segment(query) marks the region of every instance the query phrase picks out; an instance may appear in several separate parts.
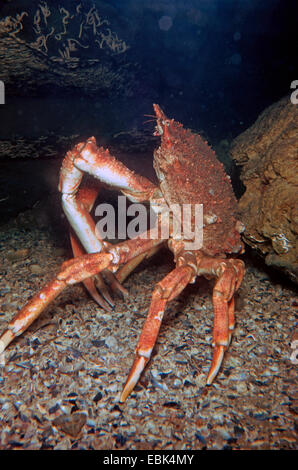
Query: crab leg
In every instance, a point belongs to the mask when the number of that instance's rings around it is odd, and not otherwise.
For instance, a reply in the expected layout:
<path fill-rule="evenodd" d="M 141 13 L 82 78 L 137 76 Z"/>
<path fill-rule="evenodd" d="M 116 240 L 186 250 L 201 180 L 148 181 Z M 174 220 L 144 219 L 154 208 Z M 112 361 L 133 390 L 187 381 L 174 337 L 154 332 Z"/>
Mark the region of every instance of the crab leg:
<path fill-rule="evenodd" d="M 107 267 L 111 264 L 113 257 L 105 253 L 100 255 L 102 259 L 94 258 L 97 254 L 86 255 L 63 263 L 61 272 L 54 280 L 50 282 L 23 307 L 8 325 L 8 329 L 4 332 L 0 338 L 0 353 L 4 351 L 8 344 L 17 336 L 21 335 L 33 322 L 42 312 L 50 302 L 54 300 L 69 284 L 73 284 L 77 282 L 82 282 L 90 276 Z M 69 269 L 70 263 L 72 263 L 72 269 Z"/>
<path fill-rule="evenodd" d="M 117 280 L 121 283 L 125 280 L 134 269 L 145 259 L 147 259 L 154 255 L 160 248 L 160 246 L 155 246 L 147 252 L 143 253 L 140 255 L 135 257 L 130 261 L 120 268 L 117 272 L 115 276 Z"/>
<path fill-rule="evenodd" d="M 186 265 L 177 267 L 160 282 L 156 286 L 153 293 L 152 300 L 146 320 L 140 336 L 136 351 L 136 356 L 120 398 L 121 403 L 125 401 L 137 383 L 144 368 L 150 359 L 151 353 L 157 339 L 163 316 L 167 302 L 171 300 L 178 295 L 193 278 L 194 274 L 192 267 Z"/>
<path fill-rule="evenodd" d="M 109 304 L 114 307 L 114 304 L 107 287 L 101 275 L 99 274 L 94 278 L 89 278 L 84 281 L 84 285 L 93 299 L 102 307 L 107 310 L 111 310 Z M 90 212 L 93 206 L 100 189 L 100 185 L 97 181 L 93 181 L 87 184 L 89 186 L 80 188 L 77 197 L 77 203 L 81 205 L 81 210 L 84 215 L 86 211 Z M 105 274 L 113 291 L 120 294 L 124 297 L 128 295 L 127 291 L 117 280 L 113 274 L 105 270 Z M 75 257 L 84 255 L 85 252 L 80 242 L 73 229 L 70 232 L 70 237 L 73 253 Z M 89 226 L 93 233 L 95 233 L 95 224 L 92 218 L 89 221 Z M 101 291 L 102 296 L 99 295 L 95 286 Z M 98 234 L 95 235 L 99 238 Z M 96 280 L 96 286 L 95 283 L 95 278 Z"/>
<path fill-rule="evenodd" d="M 76 195 L 76 185 L 73 193 L 77 196 L 69 198 L 71 199 L 73 206 L 70 216 L 68 210 L 68 218 L 71 225 L 77 228 L 77 224 L 73 222 L 79 220 L 82 224 L 86 224 L 88 231 L 87 235 L 89 242 L 88 252 L 99 251 L 101 250 L 101 242 L 95 234 L 95 223 L 89 214 L 93 206 L 100 189 L 100 182 L 93 180 L 88 182 L 88 186 L 82 187 L 81 186 Z M 106 310 L 111 310 L 110 305 L 114 306 L 112 299 L 101 275 L 99 274 L 96 279 L 97 281 L 97 288 L 96 287 L 94 278 L 88 278 L 83 283 L 91 296 L 100 306 Z M 81 256 L 86 253 L 73 227 L 70 232 L 70 239 L 73 253 L 75 257 Z M 69 179 L 71 180 L 75 179 L 71 171 L 65 177 L 61 172 L 61 177 L 60 181 L 61 189 L 69 192 L 70 188 L 63 189 L 68 184 L 69 186 Z M 67 155 L 63 163 L 62 168 L 64 167 L 70 157 Z M 80 183 L 81 178 L 79 174 L 78 181 Z M 96 289 L 98 288 L 102 295 L 100 295 Z M 93 236 L 90 238 L 90 233 Z"/>
<path fill-rule="evenodd" d="M 76 145 L 73 150 L 67 152 L 62 164 L 60 175 L 59 189 L 62 194 L 62 203 L 64 211 L 74 231 L 71 235 L 71 242 L 74 255 L 79 256 L 84 255 L 84 248 L 87 253 L 93 253 L 102 251 L 103 243 L 95 229 L 95 224 L 89 213 L 92 208 L 100 188 L 100 181 L 120 190 L 131 199 L 139 201 L 146 200 L 151 197 L 157 188 L 147 179 L 136 175 L 102 148 L 98 148 L 94 137 L 91 137 L 87 142 Z M 85 286 L 95 301 L 104 308 L 109 309 L 108 303 L 114 305 L 101 274 L 96 277 L 98 290 L 102 293 L 102 297 L 97 292 L 94 278 L 84 281 Z M 104 274 L 113 290 L 125 297 L 129 294 L 121 285 L 112 273 L 106 271 Z M 89 182 L 88 186 L 79 188 L 85 172 L 97 179 Z"/>
<path fill-rule="evenodd" d="M 76 194 L 84 173 L 88 174 L 105 184 L 115 189 L 118 189 L 130 199 L 134 202 L 149 201 L 158 188 L 144 177 L 137 175 L 116 159 L 106 150 L 101 147 L 97 147 L 95 138 L 91 137 L 84 143 L 76 145 L 73 150 L 67 153 L 62 165 L 60 176 L 59 190 L 62 192 L 62 199 L 65 212 L 87 252 L 90 247 L 90 240 L 93 240 L 97 251 L 98 241 L 94 240 L 95 234 L 93 229 L 90 234 L 90 224 L 88 220 L 86 221 L 87 214 L 82 212 L 76 201 Z"/>
<path fill-rule="evenodd" d="M 219 370 L 224 356 L 224 353 L 228 347 L 231 339 L 232 330 L 234 329 L 234 294 L 241 284 L 244 274 L 244 263 L 240 260 L 230 260 L 226 262 L 224 260 L 220 263 L 216 262 L 215 268 L 217 273 L 218 278 L 215 284 L 213 291 L 214 322 L 213 333 L 213 341 L 212 343 L 214 348 L 211 366 L 207 378 L 207 385 L 211 385 Z"/>
<path fill-rule="evenodd" d="M 96 289 L 95 281 L 95 277 L 91 277 L 84 280 L 83 283 L 85 287 L 93 299 L 95 301 L 103 308 L 106 310 L 110 310 L 111 309 L 110 305 L 113 306 L 113 302 L 103 279 L 99 273 L 96 277 L 97 285 Z M 71 229 L 70 236 L 71 244 L 73 253 L 75 257 L 83 256 L 85 253 L 79 241 Z M 97 289 L 98 288 L 102 296 L 98 293 Z"/>
<path fill-rule="evenodd" d="M 150 230 L 146 238 L 142 237 L 126 241 L 116 246 L 110 245 L 105 252 L 88 254 L 70 260 L 62 264 L 60 273 L 25 305 L 10 322 L 7 329 L 0 338 L 0 355 L 15 337 L 23 333 L 51 302 L 69 285 L 75 284 L 91 277 L 106 269 L 115 272 L 121 264 L 126 263 L 134 257 L 143 253 L 164 242 L 162 239 L 150 239 Z"/>
<path fill-rule="evenodd" d="M 83 188 L 78 192 L 81 181 L 83 177 L 83 172 L 76 168 L 74 164 L 74 160 L 79 144 L 74 150 L 67 153 L 62 163 L 60 174 L 59 189 L 62 194 L 62 204 L 64 212 L 70 224 L 85 250 L 88 253 L 100 252 L 102 248 L 102 242 L 97 236 L 95 232 L 95 224 L 89 212 L 90 212 L 99 190 L 99 186 L 88 189 Z"/>

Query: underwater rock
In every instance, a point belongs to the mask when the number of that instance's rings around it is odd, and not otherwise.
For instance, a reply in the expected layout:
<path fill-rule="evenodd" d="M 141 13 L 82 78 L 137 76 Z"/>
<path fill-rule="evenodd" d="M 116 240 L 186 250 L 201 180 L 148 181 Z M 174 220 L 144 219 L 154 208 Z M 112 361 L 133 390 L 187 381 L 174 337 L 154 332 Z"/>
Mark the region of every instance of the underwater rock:
<path fill-rule="evenodd" d="M 298 212 L 297 196 L 298 176 L 298 129 L 297 106 L 291 102 L 288 96 L 266 109 L 252 126 L 235 139 L 231 146 L 230 152 L 237 165 L 242 166 L 241 178 L 246 188 L 245 192 L 241 198 L 239 204 L 242 220 L 246 227 L 243 240 L 249 245 L 256 249 L 264 256 L 266 265 L 280 269 L 291 278 L 294 282 L 298 283 Z"/>
<path fill-rule="evenodd" d="M 107 11 L 102 4 L 99 12 L 95 6 L 78 4 L 75 8 L 71 1 L 65 1 L 63 7 L 55 5 L 48 6 L 45 1 L 43 5 L 33 1 L 30 9 L 0 18 L 0 44 L 1 78 L 9 95 L 26 96 L 56 91 L 67 93 L 76 91 L 80 94 L 97 96 L 108 93 L 115 95 L 130 95 L 135 85 L 133 70 L 134 66 L 127 61 L 126 56 L 129 45 L 118 36 L 121 27 L 115 11 L 108 11 L 112 18 L 107 18 Z"/>

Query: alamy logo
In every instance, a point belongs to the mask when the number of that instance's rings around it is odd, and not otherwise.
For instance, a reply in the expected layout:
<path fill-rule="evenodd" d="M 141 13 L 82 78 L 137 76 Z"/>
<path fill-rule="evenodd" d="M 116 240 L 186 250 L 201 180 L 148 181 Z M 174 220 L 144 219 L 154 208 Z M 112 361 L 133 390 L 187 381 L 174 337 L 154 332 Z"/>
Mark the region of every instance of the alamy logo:
<path fill-rule="evenodd" d="M 186 250 L 198 250 L 202 248 L 203 244 L 203 204 L 151 204 L 149 214 L 146 206 L 137 202 L 126 207 L 126 196 L 118 196 L 118 215 L 116 224 L 116 216 L 115 209 L 111 204 L 103 203 L 98 205 L 95 210 L 95 216 L 101 218 L 96 225 L 96 233 L 99 238 L 111 240 L 116 239 L 121 240 L 137 238 L 146 239 L 150 230 L 150 239 L 168 239 L 170 235 L 174 239 L 183 239 Z M 117 225 L 117 237 L 116 234 L 116 227 Z"/>
<path fill-rule="evenodd" d="M 1 79 L 0 81 L 0 104 L 5 104 L 5 86 L 3 81 Z"/>

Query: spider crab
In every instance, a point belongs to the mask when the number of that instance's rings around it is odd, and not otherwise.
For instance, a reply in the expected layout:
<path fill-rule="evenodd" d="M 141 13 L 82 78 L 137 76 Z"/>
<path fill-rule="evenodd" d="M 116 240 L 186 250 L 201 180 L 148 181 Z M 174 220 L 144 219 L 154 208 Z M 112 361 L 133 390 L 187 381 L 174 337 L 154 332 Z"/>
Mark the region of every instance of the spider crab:
<path fill-rule="evenodd" d="M 156 122 L 155 135 L 161 136 L 161 143 L 154 153 L 154 166 L 160 185 L 156 186 L 147 179 L 134 173 L 110 155 L 109 151 L 97 146 L 94 137 L 77 145 L 66 154 L 62 164 L 59 186 L 62 196 L 63 209 L 71 225 L 71 240 L 74 258 L 63 263 L 59 274 L 26 304 L 11 321 L 0 338 L 0 354 L 15 337 L 23 333 L 53 299 L 68 286 L 82 281 L 93 298 L 105 309 L 112 303 L 104 279 L 116 293 L 127 294 L 121 283 L 141 261 L 156 252 L 165 243 L 173 253 L 176 267 L 156 285 L 147 317 L 136 348 L 135 358 L 120 398 L 123 403 L 132 391 L 149 359 L 156 341 L 167 303 L 179 295 L 188 284 L 194 282 L 197 276 L 204 276 L 208 279 L 215 278 L 212 298 L 214 311 L 213 346 L 213 356 L 207 379 L 207 385 L 211 384 L 219 371 L 225 351 L 229 345 L 234 324 L 234 295 L 241 283 L 245 272 L 244 263 L 232 256 L 245 252 L 239 235 L 244 229 L 243 224 L 236 218 L 237 204 L 229 178 L 212 150 L 200 136 L 186 129 L 173 119 L 168 119 L 159 106 L 154 104 Z M 154 205 L 189 204 L 203 204 L 203 243 L 200 249 L 188 250 L 184 236 L 175 238 L 171 224 L 167 241 L 161 237 L 150 238 L 150 230 L 145 238 L 139 236 L 114 245 L 99 238 L 90 212 L 97 196 L 101 183 L 118 189 L 133 202 L 147 201 Z M 87 188 L 79 187 L 84 173 L 94 176 L 95 184 Z M 160 230 L 163 222 L 159 216 L 158 223 Z"/>

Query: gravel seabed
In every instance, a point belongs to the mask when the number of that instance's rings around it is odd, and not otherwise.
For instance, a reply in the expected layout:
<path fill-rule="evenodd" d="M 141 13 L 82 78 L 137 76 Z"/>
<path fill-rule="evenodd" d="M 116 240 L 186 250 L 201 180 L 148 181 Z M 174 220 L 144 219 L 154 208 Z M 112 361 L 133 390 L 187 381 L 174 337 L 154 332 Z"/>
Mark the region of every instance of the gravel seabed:
<path fill-rule="evenodd" d="M 212 352 L 211 344 L 213 315 L 211 301 L 212 283 L 200 278 L 169 304 L 152 358 L 135 390 L 124 404 L 119 403 L 119 396 L 132 362 L 135 348 L 149 305 L 154 285 L 173 268 L 171 257 L 165 250 L 140 266 L 124 283 L 130 294 L 127 300 L 116 299 L 115 311 L 105 312 L 94 303 L 81 284 L 69 288 L 56 299 L 26 332 L 12 343 L 1 357 L 0 374 L 0 449 L 147 449 L 151 450 L 172 449 L 297 449 L 297 366 L 293 361 L 292 343 L 298 337 L 295 333 L 298 300 L 294 289 L 283 281 L 272 280 L 269 274 L 251 262 L 246 260 L 247 272 L 237 298 L 236 328 L 222 367 L 213 386 L 206 388 L 205 383 Z M 0 236 L 0 258 L 1 272 L 0 289 L 0 331 L 24 303 L 59 271 L 59 265 L 71 256 L 66 244 L 58 241 L 46 229 L 21 227 L 14 222 L 3 227 Z"/>

